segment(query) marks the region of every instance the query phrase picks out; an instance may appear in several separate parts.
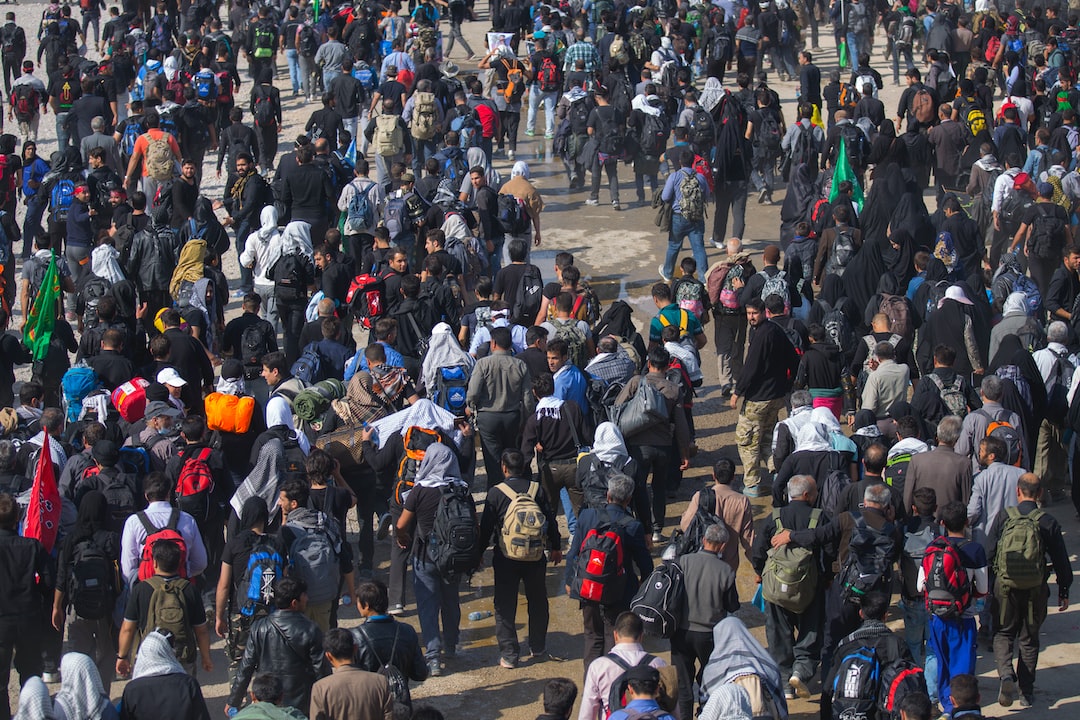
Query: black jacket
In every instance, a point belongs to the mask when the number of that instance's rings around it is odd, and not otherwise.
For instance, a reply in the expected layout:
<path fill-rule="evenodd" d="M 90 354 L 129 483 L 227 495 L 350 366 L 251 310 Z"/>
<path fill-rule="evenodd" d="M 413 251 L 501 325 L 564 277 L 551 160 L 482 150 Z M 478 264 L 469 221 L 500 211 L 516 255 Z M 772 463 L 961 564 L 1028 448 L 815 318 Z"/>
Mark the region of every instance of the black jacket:
<path fill-rule="evenodd" d="M 254 129 L 240 122 L 235 122 L 224 129 L 219 136 L 218 157 L 216 169 L 221 172 L 223 161 L 228 158 L 227 172 L 231 174 L 236 172 L 235 164 L 236 156 L 242 151 L 248 152 L 255 158 L 258 154 L 258 139 Z"/>
<path fill-rule="evenodd" d="M 512 502 L 512 498 L 508 497 L 499 486 L 495 485 L 488 491 L 480 526 L 480 536 L 482 545 L 486 548 L 489 543 L 494 542 L 495 554 L 501 554 L 496 534 L 501 532 L 505 516 Z M 553 550 L 561 550 L 561 542 L 556 515 L 545 493 L 543 485 L 541 483 L 534 498 L 547 519 L 548 527 L 548 549 Z M 531 484 L 529 480 L 511 477 L 504 480 L 514 493 L 527 493 Z"/>
<path fill-rule="evenodd" d="M 187 382 L 182 391 L 182 398 L 185 406 L 196 410 L 202 407 L 202 387 L 212 385 L 214 378 L 213 368 L 203 347 L 199 341 L 178 328 L 170 328 L 163 333 L 170 341 L 170 354 L 167 360 Z"/>
<path fill-rule="evenodd" d="M 264 178 L 257 173 L 253 172 L 242 178 L 237 178 L 227 190 L 223 203 L 237 227 L 246 220 L 251 224 L 252 229 L 257 229 L 259 225 L 259 215 L 264 206 L 272 199 L 270 189 Z"/>
<path fill-rule="evenodd" d="M 228 704 L 234 707 L 240 706 L 245 698 L 250 680 L 255 672 L 273 674 L 281 679 L 284 691 L 283 705 L 291 706 L 305 712 L 310 708 L 311 688 L 315 681 L 329 674 L 323 652 L 322 633 L 316 624 L 299 612 L 284 610 L 276 610 L 270 615 L 255 622 L 252 626 L 246 648 L 231 685 Z"/>
<path fill-rule="evenodd" d="M 20 537 L 14 530 L 0 529 L 0 587 L 4 588 L 4 602 L 0 604 L 0 622 L 24 622 L 28 619 L 41 617 L 43 601 L 52 597 L 54 581 L 54 566 L 43 546 L 37 539 Z"/>
<path fill-rule="evenodd" d="M 840 380 L 843 363 L 843 358 L 838 347 L 830 342 L 811 343 L 802 356 L 795 382 L 795 388 L 835 389 L 840 388 Z"/>
<path fill-rule="evenodd" d="M 163 720 L 211 720 L 199 683 L 192 677 L 184 673 L 173 673 L 161 676 L 153 676 L 133 680 L 127 684 L 124 690 L 122 700 L 121 720 L 137 720 L 147 717 L 154 717 Z"/>
<path fill-rule="evenodd" d="M 792 378 L 798 367 L 799 359 L 793 346 L 780 326 L 770 321 L 764 321 L 750 331 L 749 346 L 744 364 L 744 370 L 740 375 L 735 390 L 737 396 L 748 401 L 767 401 L 783 397 L 790 390 Z"/>
<path fill-rule="evenodd" d="M 294 172 L 290 173 L 284 184 L 284 204 L 291 209 L 291 219 L 296 220 L 303 220 L 314 224 L 328 221 L 328 213 L 331 203 L 336 202 L 336 196 L 330 178 L 318 167 L 310 163 L 298 167 Z"/>
<path fill-rule="evenodd" d="M 143 230 L 134 235 L 129 252 L 127 265 L 125 269 L 128 277 L 134 280 L 141 294 L 152 290 L 165 291 L 169 286 L 179 253 L 178 242 L 174 233 L 167 227 L 158 227 L 151 223 Z"/>
<path fill-rule="evenodd" d="M 429 672 L 423 649 L 414 628 L 408 624 L 398 622 L 388 615 L 371 616 L 361 625 L 351 629 L 356 645 L 355 666 L 370 672 L 378 672 L 384 663 L 393 665 L 409 679 L 420 683 L 427 679 Z"/>
<path fill-rule="evenodd" d="M 832 719 L 832 688 L 834 681 L 834 675 L 841 660 L 862 647 L 874 647 L 881 668 L 885 668 L 900 660 L 911 660 L 911 654 L 902 636 L 891 631 L 883 622 L 867 620 L 855 631 L 841 640 L 833 656 L 833 665 L 824 683 L 821 698 L 821 719 Z"/>

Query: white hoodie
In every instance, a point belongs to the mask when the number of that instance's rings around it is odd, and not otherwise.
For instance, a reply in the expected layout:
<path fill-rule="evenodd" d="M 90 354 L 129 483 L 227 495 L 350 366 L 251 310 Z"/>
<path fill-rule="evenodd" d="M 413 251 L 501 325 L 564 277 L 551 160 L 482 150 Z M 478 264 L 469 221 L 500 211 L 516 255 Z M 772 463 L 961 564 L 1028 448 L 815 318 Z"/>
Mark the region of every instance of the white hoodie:
<path fill-rule="evenodd" d="M 248 235 L 244 250 L 240 257 L 241 266 L 252 268 L 254 284 L 263 294 L 273 290 L 273 282 L 266 279 L 265 272 L 275 264 L 282 254 L 283 243 L 278 227 L 278 216 L 274 205 L 267 205 L 260 213 L 260 228 Z"/>

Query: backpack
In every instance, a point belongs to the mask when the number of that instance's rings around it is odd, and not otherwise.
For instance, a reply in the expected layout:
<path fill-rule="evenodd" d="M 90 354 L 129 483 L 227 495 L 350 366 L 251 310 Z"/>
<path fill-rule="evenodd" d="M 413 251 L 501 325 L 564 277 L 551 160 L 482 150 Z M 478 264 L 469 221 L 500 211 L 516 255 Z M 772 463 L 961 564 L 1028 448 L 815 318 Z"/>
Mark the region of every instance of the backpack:
<path fill-rule="evenodd" d="M 104 279 L 95 275 L 91 275 L 87 279 L 80 292 L 85 305 L 83 316 L 83 324 L 84 330 L 96 328 L 100 323 L 97 310 L 100 299 L 112 293 L 112 285 Z"/>
<path fill-rule="evenodd" d="M 1051 351 L 1054 356 L 1054 362 L 1047 393 L 1047 402 L 1044 416 L 1046 420 L 1057 427 L 1064 427 L 1069 408 L 1068 393 L 1071 386 L 1075 368 L 1066 349 L 1064 354 L 1059 355 L 1055 352 Z"/>
<path fill-rule="evenodd" d="M 241 335 L 241 350 L 243 354 L 241 360 L 245 366 L 258 366 L 263 356 L 271 351 L 272 343 L 271 343 L 273 328 L 267 322 L 256 322 L 245 328 Z"/>
<path fill-rule="evenodd" d="M 253 117 L 257 127 L 271 127 L 275 126 L 277 122 L 272 93 L 267 90 L 261 90 L 255 100 L 253 111 Z"/>
<path fill-rule="evenodd" d="M 543 283 L 540 271 L 535 265 L 527 264 L 519 282 L 511 308 L 511 317 L 514 322 L 524 325 L 531 325 L 539 312 L 543 296 Z"/>
<path fill-rule="evenodd" d="M 768 558 L 761 575 L 761 584 L 762 596 L 766 601 L 779 606 L 793 613 L 802 613 L 809 607 L 817 593 L 818 573 L 817 559 L 812 548 L 796 547 L 791 544 L 768 550 Z M 780 518 L 780 509 L 773 509 L 771 516 L 777 532 L 782 532 L 784 528 Z M 822 514 L 821 509 L 814 509 L 811 513 L 808 529 L 815 529 Z"/>
<path fill-rule="evenodd" d="M 551 55 L 544 55 L 541 59 L 540 66 L 536 78 L 540 92 L 558 92 L 561 87 L 560 74 L 559 69 Z"/>
<path fill-rule="evenodd" d="M 627 43 L 622 35 L 616 35 L 609 47 L 609 57 L 614 60 L 620 65 L 626 65 L 629 61 L 629 56 Z"/>
<path fill-rule="evenodd" d="M 581 481 L 581 488 L 583 495 L 583 507 L 592 508 L 599 511 L 606 507 L 607 501 L 607 494 L 610 477 L 617 472 L 624 472 L 626 467 L 618 468 L 602 461 L 594 456 L 590 456 L 590 461 L 584 476 Z M 622 385 L 613 382 L 612 386 L 621 389 Z M 594 407 L 593 400 L 590 396 L 590 407 Z"/>
<path fill-rule="evenodd" d="M 971 579 L 962 562 L 958 547 L 944 537 L 938 537 L 932 541 L 926 550 L 922 563 L 926 589 L 925 598 L 927 612 L 944 619 L 955 619 L 961 617 L 972 601 Z"/>
<path fill-rule="evenodd" d="M 281 469 L 282 481 L 290 479 L 306 479 L 306 455 L 296 440 L 291 437 L 283 442 L 284 452 L 284 461 Z"/>
<path fill-rule="evenodd" d="M 99 489 L 106 498 L 111 517 L 121 523 L 136 511 L 136 479 L 116 468 L 103 473 L 98 473 Z M 91 468 L 89 470 L 95 470 L 98 468 Z"/>
<path fill-rule="evenodd" d="M 29 122 L 39 113 L 41 104 L 38 90 L 33 86 L 27 83 L 14 85 L 12 90 L 11 103 L 16 119 L 21 122 Z"/>
<path fill-rule="evenodd" d="M 849 83 L 842 83 L 838 96 L 838 101 L 840 109 L 846 109 L 849 113 L 849 118 L 851 117 L 855 107 L 861 98 L 861 92 L 853 85 Z"/>
<path fill-rule="evenodd" d="M 660 709 L 644 713 L 640 713 L 625 707 L 630 700 L 627 694 L 628 683 L 627 674 L 631 667 L 624 658 L 611 651 L 605 657 L 615 663 L 622 671 L 611 684 L 606 701 L 606 710 L 608 715 L 617 710 L 624 710 L 629 720 L 671 720 L 676 709 L 679 683 L 677 670 L 673 665 L 667 664 L 657 668 L 660 678 L 656 701 Z M 656 660 L 656 656 L 647 653 L 637 662 L 637 667 L 650 666 Z"/>
<path fill-rule="evenodd" d="M 958 373 L 951 384 L 946 387 L 943 380 L 935 373 L 931 372 L 927 376 L 937 389 L 948 415 L 955 415 L 962 418 L 967 414 L 967 401 L 962 390 L 962 378 Z"/>
<path fill-rule="evenodd" d="M 675 285 L 674 300 L 680 309 L 685 310 L 702 321 L 704 313 L 704 305 L 703 298 L 707 296 L 705 286 L 698 280 L 691 278 L 683 278 Z"/>
<path fill-rule="evenodd" d="M 148 132 L 145 136 L 148 141 L 148 145 L 145 157 L 145 162 L 147 173 L 152 179 L 161 182 L 169 180 L 173 177 L 175 165 L 174 158 L 168 139 L 168 134 L 160 130 L 157 139 Z"/>
<path fill-rule="evenodd" d="M 391 157 L 401 154 L 404 150 L 403 132 L 398 121 L 399 117 L 395 115 L 382 114 L 376 117 L 376 128 L 374 134 L 374 144 L 376 153 L 384 157 Z"/>
<path fill-rule="evenodd" d="M 704 219 L 705 213 L 705 203 L 703 193 L 695 172 L 692 169 L 681 173 L 678 187 L 681 198 L 680 203 L 680 213 L 687 221 L 696 222 Z"/>
<path fill-rule="evenodd" d="M 267 536 L 262 536 L 256 542 L 251 551 L 239 585 L 239 592 L 237 599 L 241 615 L 249 618 L 272 611 L 274 607 L 274 582 L 283 576 L 285 562 L 280 552 Z"/>
<path fill-rule="evenodd" d="M 554 339 L 561 339 L 567 342 L 569 360 L 580 369 L 584 370 L 588 362 L 586 355 L 586 349 L 587 339 L 585 334 L 578 325 L 579 321 L 572 317 L 566 320 L 552 319 L 548 320 L 555 328 Z"/>
<path fill-rule="evenodd" d="M 510 501 L 502 520 L 502 527 L 497 539 L 499 549 L 506 559 L 533 562 L 541 560 L 544 556 L 548 522 L 536 499 L 540 485 L 536 482 L 531 482 L 527 491 L 520 493 L 515 491 L 505 482 L 496 486 Z"/>
<path fill-rule="evenodd" d="M 74 180 L 67 178 L 61 178 L 56 181 L 50 193 L 50 207 L 52 211 L 54 219 L 58 223 L 66 222 L 67 216 L 71 206 L 74 201 L 74 192 L 76 185 Z M 36 287 L 40 287 L 39 283 Z"/>
<path fill-rule="evenodd" d="M 431 139 L 435 134 L 437 117 L 436 116 L 435 93 L 419 91 L 414 95 L 410 130 L 413 138 L 421 140 Z"/>
<path fill-rule="evenodd" d="M 707 487 L 698 492 L 698 505 L 695 513 L 687 527 L 686 531 L 680 535 L 676 544 L 676 558 L 699 551 L 703 546 L 703 540 L 706 529 L 713 524 L 727 525 L 715 512 L 716 504 L 715 492 L 711 488 Z"/>
<path fill-rule="evenodd" d="M 362 625 L 358 626 L 358 630 L 365 638 L 380 667 L 376 672 L 387 680 L 393 702 L 412 708 L 411 693 L 408 680 L 399 668 L 393 664 L 400 627 L 395 623 L 394 637 L 388 662 L 384 662 L 375 649 L 374 643 Z"/>
<path fill-rule="evenodd" d="M 903 597 L 916 598 L 923 594 L 917 590 L 917 578 L 929 547 L 940 535 L 939 526 L 935 521 L 925 525 L 916 532 L 905 532 L 904 545 L 901 552 L 901 575 L 903 583 Z M 910 455 L 905 454 L 897 457 L 905 457 L 910 461 Z"/>
<path fill-rule="evenodd" d="M 685 585 L 682 568 L 675 562 L 661 562 L 644 581 L 631 601 L 630 610 L 640 618 L 646 633 L 657 637 L 670 639 L 678 628 L 681 620 L 685 601 Z"/>
<path fill-rule="evenodd" d="M 324 379 L 322 371 L 322 357 L 314 343 L 310 343 L 303 351 L 291 367 L 291 372 L 293 376 L 301 380 L 307 385 L 311 385 Z"/>
<path fill-rule="evenodd" d="M 1046 580 L 1045 557 L 1045 550 L 1039 526 L 1039 521 L 1043 514 L 1042 510 L 1036 509 L 1025 515 L 1020 513 L 1016 506 L 1005 508 L 1006 517 L 1000 533 L 994 556 L 993 568 L 999 594 L 1003 595 L 1012 590 L 1030 590 L 1040 587 Z"/>
<path fill-rule="evenodd" d="M 858 125 L 852 122 L 838 126 L 840 137 L 843 141 L 848 160 L 851 166 L 856 172 L 865 167 L 867 151 L 866 142 L 866 136 Z"/>
<path fill-rule="evenodd" d="M 925 87 L 920 87 L 914 94 L 911 101 L 911 113 L 919 124 L 928 125 L 934 121 L 934 115 L 937 104 L 934 95 Z"/>
<path fill-rule="evenodd" d="M 889 321 L 890 333 L 906 338 L 911 338 L 913 334 L 913 327 L 910 316 L 908 303 L 903 296 L 882 293 L 878 312 L 886 315 Z"/>
<path fill-rule="evenodd" d="M 869 720 L 876 717 L 878 702 L 881 665 L 875 649 L 871 646 L 861 646 L 842 656 L 836 668 L 832 693 L 832 720 Z"/>
<path fill-rule="evenodd" d="M 910 15 L 904 15 L 897 25 L 893 35 L 893 46 L 902 49 L 912 49 L 915 33 L 915 18 Z"/>
<path fill-rule="evenodd" d="M 134 151 L 134 146 L 140 135 L 144 134 L 140 122 L 135 122 L 129 118 L 125 125 L 123 134 L 121 140 L 121 150 L 126 158 L 130 158 Z"/>
<path fill-rule="evenodd" d="M 613 419 L 625 437 L 631 436 L 657 425 L 670 422 L 669 413 L 666 400 L 662 394 L 642 377 L 638 384 L 638 388 L 633 396 L 621 406 L 617 406 L 612 409 Z"/>
<path fill-rule="evenodd" d="M 212 451 L 210 447 L 203 447 L 197 455 L 185 457 L 181 451 L 182 464 L 175 490 L 175 500 L 177 507 L 191 515 L 198 521 L 203 522 L 209 519 L 210 496 L 214 488 L 214 479 L 208 462 Z"/>
<path fill-rule="evenodd" d="M 99 543 L 92 538 L 87 538 L 77 543 L 72 552 L 67 596 L 76 615 L 80 618 L 91 620 L 98 620 L 110 616 L 116 601 L 117 582 L 117 563 L 107 557 Z"/>
<path fill-rule="evenodd" d="M 188 615 L 183 594 L 189 583 L 182 577 L 168 579 L 154 575 L 145 580 L 153 588 L 148 607 L 145 628 L 168 631 L 172 636 L 171 644 L 175 651 L 177 660 L 184 664 L 191 664 L 196 659 L 195 636 L 188 620 Z"/>
<path fill-rule="evenodd" d="M 872 591 L 888 587 L 891 579 L 891 559 L 895 549 L 892 534 L 895 526 L 887 521 L 881 530 L 875 530 L 868 525 L 861 512 L 854 512 L 855 524 L 850 537 L 848 556 L 840 574 L 842 598 L 849 602 L 858 603 L 863 596 Z"/>
<path fill-rule="evenodd" d="M 1026 144 L 1023 133 L 1018 126 L 1006 123 L 1005 128 L 998 143 L 998 155 L 1003 158 L 1008 156 L 1008 154 L 1017 153 L 1022 157 L 1026 157 L 1027 151 Z M 1026 201 L 1026 194 L 1020 193 L 1016 191 L 1011 191 L 1003 202 L 1002 211 L 1004 211 L 1004 203 L 1008 198 L 1023 195 Z"/>
<path fill-rule="evenodd" d="M 223 70 L 214 74 L 217 80 L 217 100 L 220 105 L 227 105 L 233 102 L 233 80 L 231 72 L 227 70 Z"/>
<path fill-rule="evenodd" d="M 434 392 L 432 399 L 437 405 L 459 417 L 465 417 L 466 398 L 469 379 L 467 372 L 463 366 L 458 365 L 450 367 L 440 367 L 436 377 Z"/>
<path fill-rule="evenodd" d="M 440 576 L 447 582 L 456 582 L 460 575 L 470 573 L 476 568 L 480 553 L 479 530 L 474 502 L 468 487 L 457 483 L 450 483 L 442 488 L 442 496 L 435 514 L 431 533 L 427 546 L 428 558 L 435 566 Z"/>
<path fill-rule="evenodd" d="M 196 98 L 203 101 L 214 101 L 217 97 L 217 85 L 214 73 L 208 69 L 202 69 L 194 77 L 192 83 L 195 89 Z"/>
<path fill-rule="evenodd" d="M 840 505 L 845 490 L 852 482 L 846 471 L 842 469 L 830 469 L 827 474 L 821 486 L 819 497 L 819 505 L 829 517 L 836 517 L 841 512 Z"/>
<path fill-rule="evenodd" d="M 799 129 L 792 143 L 789 156 L 791 160 L 790 165 L 793 167 L 803 164 L 811 165 L 817 160 L 817 150 L 814 143 L 814 125 L 808 127 L 799 122 L 798 125 Z"/>
<path fill-rule="evenodd" d="M 790 308 L 790 300 L 789 285 L 784 271 L 780 270 L 775 274 L 766 278 L 761 290 L 760 297 L 764 300 L 773 295 L 777 295 L 783 299 L 786 308 Z"/>
<path fill-rule="evenodd" d="M 971 137 L 974 138 L 987 131 L 988 125 L 986 115 L 982 108 L 973 102 L 967 102 L 961 107 L 960 116 Z"/>
<path fill-rule="evenodd" d="M 711 148 L 716 143 L 716 127 L 711 114 L 700 105 L 695 105 L 690 126 L 689 139 L 692 146 L 697 147 Z"/>
<path fill-rule="evenodd" d="M 644 113 L 641 132 L 639 139 L 639 147 L 642 154 L 647 157 L 658 158 L 663 154 L 670 132 L 670 121 L 665 113 L 661 112 L 657 114 Z"/>
<path fill-rule="evenodd" d="M 1001 38 L 993 34 L 987 42 L 984 58 L 987 63 L 993 63 L 1001 47 Z"/>
<path fill-rule="evenodd" d="M 841 228 L 837 226 L 833 246 L 829 256 L 826 273 L 842 276 L 847 266 L 855 255 L 857 251 L 854 241 L 852 230 L 847 227 Z"/>
<path fill-rule="evenodd" d="M 739 310 L 739 304 L 738 299 L 739 291 L 733 287 L 733 280 L 742 278 L 743 272 L 743 265 L 736 263 L 729 263 L 722 261 L 713 266 L 706 277 L 706 283 L 712 305 L 720 310 L 722 314 L 733 314 Z"/>
<path fill-rule="evenodd" d="M 307 299 L 308 272 L 307 267 L 309 262 L 305 256 L 297 251 L 282 256 L 274 265 L 269 274 L 275 285 L 275 294 L 279 301 L 294 301 Z"/>
<path fill-rule="evenodd" d="M 778 158 L 781 154 L 781 144 L 783 136 L 778 116 L 775 112 L 766 111 L 759 114 L 761 119 L 759 126 L 754 128 L 755 132 L 754 143 L 759 157 L 772 160 Z"/>
<path fill-rule="evenodd" d="M 271 22 L 266 21 L 257 23 L 254 29 L 253 37 L 255 49 L 253 54 L 257 58 L 270 58 L 273 54 L 273 47 L 276 33 Z"/>
<path fill-rule="evenodd" d="M 403 442 L 404 454 L 399 464 L 395 477 L 393 489 L 393 502 L 403 506 L 408 493 L 414 486 L 415 477 L 419 466 L 426 454 L 426 449 L 436 442 L 442 442 L 443 438 L 439 431 L 415 426 L 410 426 L 405 433 Z"/>
<path fill-rule="evenodd" d="M 1027 241 L 1028 252 L 1035 257 L 1044 260 L 1060 259 L 1066 236 L 1065 232 L 1066 221 L 1057 214 L 1058 205 L 1051 203 L 1037 203 L 1032 223 L 1031 232 Z"/>
<path fill-rule="evenodd" d="M 316 54 L 319 44 L 319 39 L 313 27 L 305 24 L 300 30 L 297 46 L 300 53 L 303 57 L 312 58 Z"/>
<path fill-rule="evenodd" d="M 828 340 L 842 350 L 851 347 L 854 342 L 854 333 L 849 320 L 842 310 L 836 309 L 830 309 L 823 317 L 822 321 Z"/>
<path fill-rule="evenodd" d="M 458 133 L 459 141 L 458 146 L 461 148 L 470 148 L 478 145 L 481 135 L 481 126 L 479 120 L 471 113 L 464 115 L 460 115 L 452 119 L 450 123 L 450 129 Z"/>
<path fill-rule="evenodd" d="M 989 419 L 985 435 L 987 437 L 995 437 L 1005 442 L 1008 453 L 1004 463 L 1017 467 L 1021 467 L 1022 451 L 1022 442 L 1020 433 L 1006 420 L 1008 411 L 1003 409 L 1001 418 L 994 418 L 985 409 L 981 408 L 977 411 Z"/>
<path fill-rule="evenodd" d="M 598 511 L 600 522 L 598 527 L 591 529 L 582 541 L 575 563 L 573 580 L 570 586 L 570 596 L 575 599 L 611 606 L 622 602 L 624 597 L 625 576 L 624 559 L 624 543 L 620 530 L 625 521 L 614 522 L 606 508 Z"/>
<path fill-rule="evenodd" d="M 621 157 L 624 151 L 624 143 L 625 139 L 622 124 L 616 116 L 616 112 L 613 108 L 609 108 L 609 113 L 605 114 L 597 112 L 599 131 L 598 150 L 600 154 L 610 157 Z"/>
<path fill-rule="evenodd" d="M 503 58 L 502 63 L 506 71 L 505 87 L 500 90 L 506 103 L 511 104 L 520 101 L 525 89 L 525 80 L 522 66 L 515 60 L 512 64 Z"/>
<path fill-rule="evenodd" d="M 912 662 L 901 659 L 897 659 L 892 663 L 884 667 L 881 672 L 879 708 L 884 714 L 880 716 L 884 720 L 901 720 L 900 707 L 903 700 L 909 693 L 927 693 L 927 688 L 924 670 Z"/>
<path fill-rule="evenodd" d="M 497 218 L 504 233 L 512 235 L 521 235 L 528 230 L 530 220 L 522 201 L 512 194 L 502 193 L 497 196 Z"/>
<path fill-rule="evenodd" d="M 204 400 L 207 428 L 213 431 L 234 434 L 246 434 L 251 426 L 251 421 L 254 414 L 255 400 L 250 396 L 239 396 L 215 392 L 207 395 Z"/>
<path fill-rule="evenodd" d="M 318 603 L 334 599 L 337 595 L 340 577 L 340 571 L 338 554 L 332 545 L 330 536 L 323 523 L 330 519 L 319 513 L 320 521 L 316 527 L 303 527 L 291 526 L 297 533 L 288 551 L 290 567 L 289 574 L 304 580 L 308 587 L 309 602 Z"/>

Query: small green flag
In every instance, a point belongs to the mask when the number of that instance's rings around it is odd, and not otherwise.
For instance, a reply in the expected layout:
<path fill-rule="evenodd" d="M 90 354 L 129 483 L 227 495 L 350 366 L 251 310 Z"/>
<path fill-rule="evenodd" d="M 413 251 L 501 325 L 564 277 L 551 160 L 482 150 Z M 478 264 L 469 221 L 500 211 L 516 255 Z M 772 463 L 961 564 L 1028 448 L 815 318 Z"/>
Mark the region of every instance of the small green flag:
<path fill-rule="evenodd" d="M 829 195 L 829 202 L 834 203 L 839 191 L 839 184 L 843 181 L 850 181 L 853 187 L 852 198 L 856 206 L 857 211 L 861 212 L 864 198 L 860 183 L 849 162 L 844 139 L 841 137 Z"/>
<path fill-rule="evenodd" d="M 839 55 L 839 66 L 842 68 L 848 67 L 850 63 L 849 60 L 849 55 L 846 40 L 846 38 L 840 38 Z"/>
<path fill-rule="evenodd" d="M 56 320 L 57 312 L 56 303 L 60 296 L 60 281 L 57 265 L 55 251 L 47 267 L 40 287 L 33 301 L 23 335 L 23 341 L 30 351 L 34 361 L 42 361 L 47 353 Z"/>

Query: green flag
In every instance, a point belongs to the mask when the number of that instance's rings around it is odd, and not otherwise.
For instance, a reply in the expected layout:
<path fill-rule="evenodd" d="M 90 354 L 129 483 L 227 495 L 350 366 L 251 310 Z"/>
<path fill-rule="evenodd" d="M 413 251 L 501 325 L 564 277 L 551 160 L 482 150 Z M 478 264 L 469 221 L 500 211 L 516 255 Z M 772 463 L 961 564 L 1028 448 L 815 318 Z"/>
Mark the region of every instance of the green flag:
<path fill-rule="evenodd" d="M 55 324 L 57 313 L 56 303 L 60 296 L 60 280 L 54 252 L 47 267 L 40 287 L 33 301 L 23 333 L 23 341 L 30 351 L 35 362 L 43 360 L 47 352 Z"/>
<path fill-rule="evenodd" d="M 839 67 L 842 68 L 848 67 L 849 63 L 849 54 L 847 46 L 846 38 L 841 38 L 838 54 L 839 54 Z"/>
<path fill-rule="evenodd" d="M 833 203 L 838 195 L 839 185 L 842 181 L 850 181 L 853 189 L 852 198 L 857 210 L 861 212 L 864 198 L 860 183 L 849 162 L 844 139 L 841 137 L 829 195 L 829 202 Z"/>

